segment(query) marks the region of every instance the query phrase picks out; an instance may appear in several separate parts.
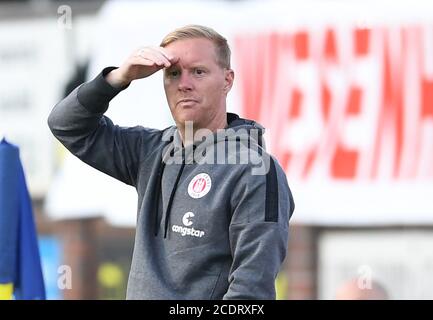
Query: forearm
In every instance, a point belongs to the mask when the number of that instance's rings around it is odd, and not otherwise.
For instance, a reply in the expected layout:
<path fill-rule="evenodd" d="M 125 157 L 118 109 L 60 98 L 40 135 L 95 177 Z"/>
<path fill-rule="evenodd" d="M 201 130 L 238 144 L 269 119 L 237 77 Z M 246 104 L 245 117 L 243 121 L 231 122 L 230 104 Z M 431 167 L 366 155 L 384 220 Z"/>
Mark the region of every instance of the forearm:
<path fill-rule="evenodd" d="M 140 131 L 128 128 L 124 129 L 114 125 L 103 113 L 107 110 L 110 100 L 121 91 L 108 85 L 103 75 L 111 69 L 107 68 L 93 80 L 78 87 L 54 107 L 48 118 L 48 124 L 55 137 L 73 154 L 93 167 L 126 183 L 133 184 L 135 180 L 136 165 L 138 156 L 135 149 L 140 139 Z"/>
<path fill-rule="evenodd" d="M 114 68 L 113 67 L 104 69 L 94 80 L 85 83 L 78 87 L 65 98 L 56 105 L 51 112 L 48 119 L 48 124 L 55 137 L 60 138 L 64 135 L 81 135 L 87 131 L 92 130 L 97 126 L 102 114 L 107 110 L 109 103 L 121 90 L 113 88 L 103 77 Z"/>
<path fill-rule="evenodd" d="M 118 69 L 115 69 L 106 74 L 105 79 L 113 88 L 122 90 L 129 86 L 132 80 L 130 80 L 126 77 L 122 71 Z"/>
<path fill-rule="evenodd" d="M 223 300 L 256 299 L 264 300 L 275 299 L 275 279 L 282 263 L 286 255 L 287 247 L 288 230 L 278 225 L 278 223 L 266 222 L 259 223 L 242 224 L 231 226 L 230 231 L 232 235 L 231 239 L 234 247 L 233 256 L 233 262 L 229 278 L 229 287 L 227 293 L 223 296 Z"/>
<path fill-rule="evenodd" d="M 229 288 L 223 299 L 275 299 L 275 279 L 286 256 L 288 243 L 289 220 L 294 208 L 294 202 L 284 173 L 278 163 L 270 157 L 270 166 L 266 175 L 252 175 L 249 170 L 244 171 L 232 194 L 231 202 L 233 210 L 229 232 L 233 261 L 229 277 Z"/>

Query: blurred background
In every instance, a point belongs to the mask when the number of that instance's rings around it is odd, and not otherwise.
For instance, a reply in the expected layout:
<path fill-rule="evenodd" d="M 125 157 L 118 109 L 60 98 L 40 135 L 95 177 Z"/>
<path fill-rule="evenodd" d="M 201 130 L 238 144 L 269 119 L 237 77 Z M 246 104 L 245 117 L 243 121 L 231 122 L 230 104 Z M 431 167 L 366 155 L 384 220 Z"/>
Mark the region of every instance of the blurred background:
<path fill-rule="evenodd" d="M 340 0 L 240 1 L 86 1 L 24 0 L 19 1 L 0 1 L 0 136 L 19 146 L 33 203 L 48 299 L 124 299 L 133 247 L 137 197 L 134 189 L 96 171 L 71 156 L 50 134 L 46 121 L 51 108 L 81 82 L 94 78 L 105 66 L 117 66 L 138 46 L 159 44 L 161 39 L 174 28 L 191 23 L 210 26 L 226 37 L 231 45 L 235 84 L 229 96 L 228 109 L 265 125 L 267 148 L 275 155 L 286 172 L 295 200 L 296 208 L 291 224 L 288 254 L 277 280 L 278 299 L 335 299 L 338 289 L 354 278 L 359 287 L 368 288 L 379 282 L 391 299 L 433 299 L 433 1 Z M 108 114 L 117 124 L 164 128 L 172 124 L 163 89 L 161 74 L 134 83 L 113 100 Z"/>

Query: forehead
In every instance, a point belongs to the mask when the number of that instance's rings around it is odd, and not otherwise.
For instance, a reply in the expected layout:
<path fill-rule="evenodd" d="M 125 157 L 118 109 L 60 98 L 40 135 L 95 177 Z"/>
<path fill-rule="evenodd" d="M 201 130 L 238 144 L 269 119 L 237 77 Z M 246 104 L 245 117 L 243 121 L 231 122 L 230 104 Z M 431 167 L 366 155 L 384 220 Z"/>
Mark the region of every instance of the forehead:
<path fill-rule="evenodd" d="M 203 63 L 209 63 L 214 62 L 215 64 L 217 60 L 216 49 L 214 44 L 211 40 L 204 38 L 192 38 L 186 39 L 177 40 L 167 45 L 165 48 L 169 53 L 180 58 L 180 64 Z"/>

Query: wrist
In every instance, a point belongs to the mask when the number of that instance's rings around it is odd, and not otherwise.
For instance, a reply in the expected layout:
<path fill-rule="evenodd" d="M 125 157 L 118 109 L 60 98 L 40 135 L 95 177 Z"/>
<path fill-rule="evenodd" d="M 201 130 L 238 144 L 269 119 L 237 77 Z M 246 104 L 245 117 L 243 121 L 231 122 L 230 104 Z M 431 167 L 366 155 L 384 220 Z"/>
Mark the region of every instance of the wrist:
<path fill-rule="evenodd" d="M 123 89 L 129 86 L 129 85 L 131 81 L 127 79 L 124 77 L 119 69 L 114 69 L 107 74 L 105 75 L 105 79 L 113 88 L 118 89 Z"/>

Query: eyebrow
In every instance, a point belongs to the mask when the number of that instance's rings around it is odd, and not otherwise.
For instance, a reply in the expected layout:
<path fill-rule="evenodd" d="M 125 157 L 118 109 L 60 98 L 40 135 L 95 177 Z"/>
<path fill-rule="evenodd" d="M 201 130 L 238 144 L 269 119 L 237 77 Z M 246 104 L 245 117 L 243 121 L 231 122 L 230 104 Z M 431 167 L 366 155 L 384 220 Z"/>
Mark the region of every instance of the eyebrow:
<path fill-rule="evenodd" d="M 203 64 L 196 64 L 192 63 L 192 64 L 188 66 L 185 68 L 183 69 L 189 69 L 187 70 L 200 68 L 208 70 L 210 69 Z M 167 72 L 178 69 L 182 69 L 182 66 L 181 68 L 177 62 L 176 64 L 170 66 L 170 67 L 163 69 Z"/>
<path fill-rule="evenodd" d="M 191 64 L 193 65 L 189 68 L 200 68 L 209 69 L 209 68 L 202 64 L 196 64 L 198 65 Z"/>

